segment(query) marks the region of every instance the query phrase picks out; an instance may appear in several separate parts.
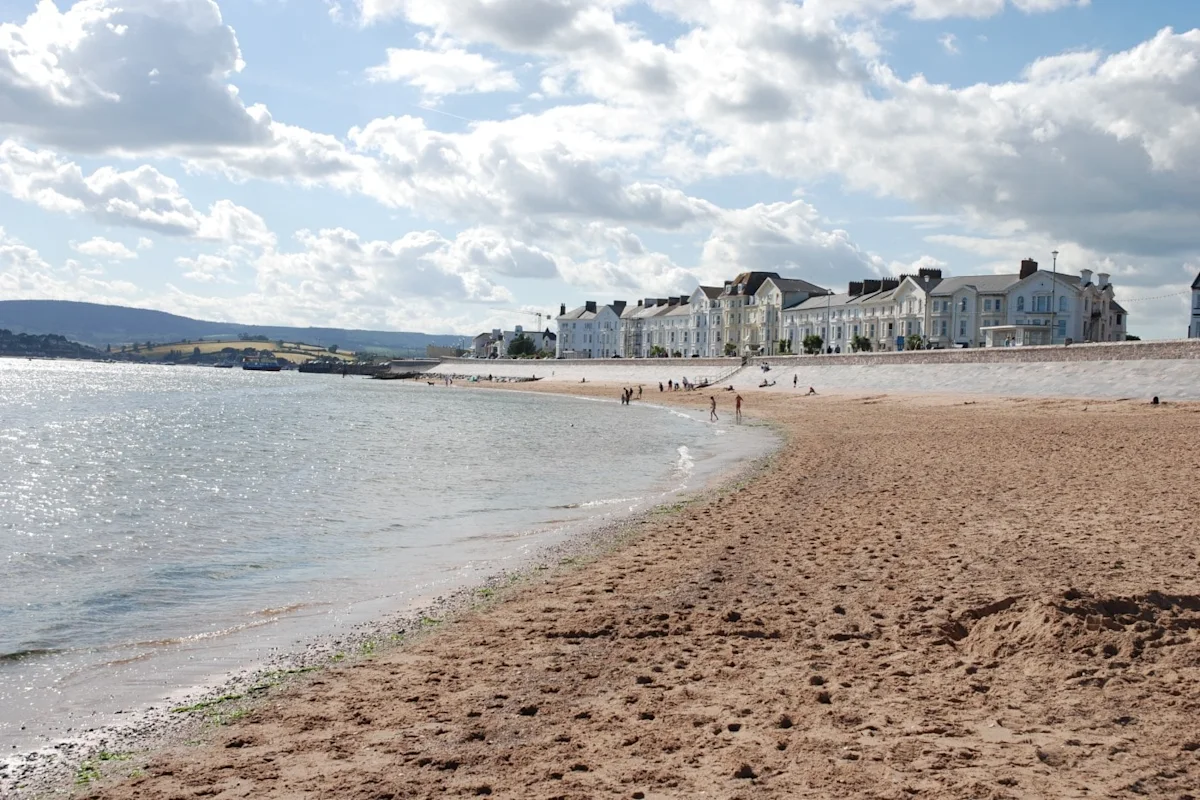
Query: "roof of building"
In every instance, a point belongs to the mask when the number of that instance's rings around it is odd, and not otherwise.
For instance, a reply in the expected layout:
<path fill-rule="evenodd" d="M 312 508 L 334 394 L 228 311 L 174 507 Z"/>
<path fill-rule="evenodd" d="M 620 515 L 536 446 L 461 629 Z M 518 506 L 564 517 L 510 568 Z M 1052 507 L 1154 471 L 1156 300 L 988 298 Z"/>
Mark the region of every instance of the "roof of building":
<path fill-rule="evenodd" d="M 1113 310 L 1123 313 L 1129 313 L 1115 300 L 1111 301 L 1111 306 Z"/>
<path fill-rule="evenodd" d="M 905 275 L 901 282 L 903 286 L 906 280 L 928 294 L 934 293 L 934 291 L 945 279 L 941 277 L 927 277 L 919 275 Z"/>
<path fill-rule="evenodd" d="M 557 319 L 564 320 L 575 320 L 594 319 L 597 313 L 593 311 L 588 311 L 586 306 L 582 306 L 575 309 L 568 311 L 564 314 L 560 315 Z"/>
<path fill-rule="evenodd" d="M 791 307 L 792 309 L 805 310 L 821 310 L 827 308 L 836 308 L 843 307 L 852 302 L 859 300 L 859 296 L 852 296 L 847 293 L 840 294 L 830 294 L 811 297 L 796 305 Z"/>
<path fill-rule="evenodd" d="M 701 285 L 699 288 L 708 299 L 716 299 L 723 293 L 723 287 L 713 287 Z"/>
<path fill-rule="evenodd" d="M 771 282 L 784 292 L 805 292 L 811 294 L 817 294 L 824 295 L 830 293 L 829 290 L 804 280 L 791 278 L 770 278 Z"/>
<path fill-rule="evenodd" d="M 769 278 L 779 279 L 778 273 L 770 272 L 751 271 L 739 274 L 722 289 L 721 296 L 752 295 L 756 293 L 763 283 Z"/>
<path fill-rule="evenodd" d="M 1198 274 L 1197 277 L 1190 287 L 1193 289 L 1200 289 L 1200 274 Z"/>
<path fill-rule="evenodd" d="M 1019 274 L 1014 274 L 963 276 L 944 278 L 930 294 L 934 295 L 943 296 L 951 295 L 964 288 L 974 287 L 977 292 L 984 293 L 1000 293 L 1005 291 L 1020 280 Z"/>

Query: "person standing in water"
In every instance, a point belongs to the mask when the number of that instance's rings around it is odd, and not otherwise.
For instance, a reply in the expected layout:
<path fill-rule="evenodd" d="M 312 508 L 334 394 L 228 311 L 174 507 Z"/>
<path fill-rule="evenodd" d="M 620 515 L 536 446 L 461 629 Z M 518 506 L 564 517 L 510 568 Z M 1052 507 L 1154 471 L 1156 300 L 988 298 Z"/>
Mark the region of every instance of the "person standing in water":
<path fill-rule="evenodd" d="M 743 399 L 739 393 L 735 398 L 735 420 L 740 423 L 742 418 L 742 409 Z"/>
<path fill-rule="evenodd" d="M 797 388 L 798 384 L 798 375 L 794 375 L 793 378 L 793 389 Z"/>
<path fill-rule="evenodd" d="M 710 396 L 710 422 L 715 422 L 720 420 L 717 414 L 717 404 L 714 396 Z"/>

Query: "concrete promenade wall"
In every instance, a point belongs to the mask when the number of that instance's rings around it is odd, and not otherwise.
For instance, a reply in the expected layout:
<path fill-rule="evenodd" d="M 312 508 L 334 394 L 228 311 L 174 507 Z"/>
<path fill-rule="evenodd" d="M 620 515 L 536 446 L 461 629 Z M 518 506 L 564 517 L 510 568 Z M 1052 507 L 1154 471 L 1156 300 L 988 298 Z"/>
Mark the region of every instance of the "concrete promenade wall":
<path fill-rule="evenodd" d="M 1200 359 L 1200 339 L 1185 339 L 1147 342 L 1127 342 L 1025 347 L 976 348 L 809 356 L 780 356 L 755 358 L 752 362 L 783 366 L 799 365 L 810 366 L 846 366 L 850 365 L 873 366 L 904 364 L 971 364 L 1149 360 Z"/>
<path fill-rule="evenodd" d="M 716 382 L 741 368 L 741 360 L 736 359 L 596 359 L 524 360 L 446 359 L 440 365 L 427 371 L 426 375 L 485 376 L 491 375 L 500 378 L 522 378 L 537 377 L 547 382 L 579 383 L 584 378 L 590 382 L 626 385 L 652 385 L 669 380 L 679 381 L 686 377 L 690 381 L 699 383 L 705 381 Z"/>
<path fill-rule="evenodd" d="M 874 392 L 967 394 L 1024 397 L 1070 397 L 1104 399 L 1148 399 L 1157 395 L 1163 400 L 1200 400 L 1200 340 L 1043 347 L 934 351 L 863 355 L 762 358 L 732 380 L 739 389 L 755 387 L 764 377 L 776 383 L 771 391 L 792 391 L 793 376 L 802 391 L 811 385 L 819 392 L 869 391 Z M 770 364 L 771 370 L 764 374 L 758 364 Z"/>
<path fill-rule="evenodd" d="M 823 356 L 763 357 L 740 369 L 738 359 L 493 360 L 449 359 L 429 371 L 428 375 L 487 376 L 518 378 L 539 377 L 548 382 L 587 382 L 651 386 L 668 379 L 732 383 L 738 390 L 756 391 L 764 377 L 777 385 L 762 390 L 793 392 L 793 376 L 802 391 L 811 385 L 819 392 L 935 393 L 1024 397 L 1134 398 L 1147 400 L 1156 395 L 1165 401 L 1200 400 L 1200 339 L 1061 346 L 951 350 Z M 763 363 L 772 368 L 762 373 Z"/>

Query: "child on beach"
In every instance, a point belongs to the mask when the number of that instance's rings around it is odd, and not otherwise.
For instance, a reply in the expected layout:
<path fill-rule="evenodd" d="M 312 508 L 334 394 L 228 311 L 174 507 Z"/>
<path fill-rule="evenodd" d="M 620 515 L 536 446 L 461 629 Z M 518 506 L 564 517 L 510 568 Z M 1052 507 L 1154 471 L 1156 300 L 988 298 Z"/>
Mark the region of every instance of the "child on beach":
<path fill-rule="evenodd" d="M 737 422 L 740 422 L 742 418 L 742 409 L 743 399 L 739 393 L 735 398 L 735 418 Z"/>
<path fill-rule="evenodd" d="M 710 421 L 713 422 L 719 421 L 717 413 L 717 406 L 715 396 L 710 396 Z"/>

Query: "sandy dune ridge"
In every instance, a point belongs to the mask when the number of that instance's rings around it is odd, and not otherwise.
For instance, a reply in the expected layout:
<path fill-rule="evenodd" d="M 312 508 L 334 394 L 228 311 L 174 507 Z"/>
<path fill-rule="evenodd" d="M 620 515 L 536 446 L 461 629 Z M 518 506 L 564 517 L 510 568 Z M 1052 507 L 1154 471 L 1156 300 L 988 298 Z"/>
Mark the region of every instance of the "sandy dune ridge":
<path fill-rule="evenodd" d="M 1035 798 L 1200 796 L 1200 502 L 1195 487 L 1200 451 L 1200 407 L 1118 403 L 847 396 L 814 398 L 747 392 L 747 414 L 774 421 L 788 440 L 768 468 L 745 483 L 639 522 L 630 540 L 614 551 L 510 589 L 498 602 L 447 621 L 435 634 L 317 676 L 269 699 L 243 720 L 211 729 L 208 742 L 166 749 L 121 769 L 141 776 L 89 790 L 94 798 L 400 798 L 405 797 L 624 798 Z M 706 407 L 707 395 L 653 393 L 655 401 Z M 588 385 L 555 389 L 616 397 L 618 389 Z"/>

